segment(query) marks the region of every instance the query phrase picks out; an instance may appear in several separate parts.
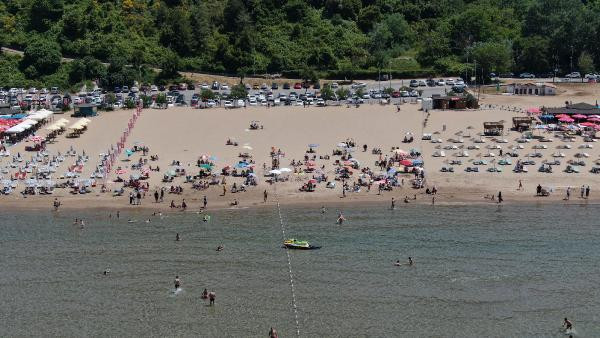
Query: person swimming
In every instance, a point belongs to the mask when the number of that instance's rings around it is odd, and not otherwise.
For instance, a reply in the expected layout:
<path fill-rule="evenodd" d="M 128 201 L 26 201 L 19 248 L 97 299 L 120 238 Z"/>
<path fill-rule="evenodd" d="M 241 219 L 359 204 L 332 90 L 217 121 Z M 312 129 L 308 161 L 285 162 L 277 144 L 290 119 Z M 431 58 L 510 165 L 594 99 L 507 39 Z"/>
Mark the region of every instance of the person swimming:
<path fill-rule="evenodd" d="M 210 216 L 209 215 L 205 215 L 203 218 L 203 222 L 208 222 L 210 220 Z"/>
<path fill-rule="evenodd" d="M 224 247 L 223 245 L 219 245 L 216 249 L 216 251 L 221 251 L 225 248 Z"/>
<path fill-rule="evenodd" d="M 174 281 L 174 285 L 176 290 L 180 288 L 180 282 L 181 284 L 179 277 L 180 276 L 176 276 Z"/>
<path fill-rule="evenodd" d="M 411 257 L 408 257 L 408 265 L 411 266 L 413 265 L 413 261 Z"/>
<path fill-rule="evenodd" d="M 326 213 L 326 209 L 325 206 L 322 206 L 321 209 L 321 213 L 324 214 Z"/>
<path fill-rule="evenodd" d="M 111 270 L 110 272 L 110 269 L 106 269 L 106 271 L 105 269 L 103 273 L 106 277 L 106 275 L 110 274 Z"/>
<path fill-rule="evenodd" d="M 401 266 L 402 264 L 401 265 L 400 260 L 398 260 L 395 262 L 395 266 Z"/>

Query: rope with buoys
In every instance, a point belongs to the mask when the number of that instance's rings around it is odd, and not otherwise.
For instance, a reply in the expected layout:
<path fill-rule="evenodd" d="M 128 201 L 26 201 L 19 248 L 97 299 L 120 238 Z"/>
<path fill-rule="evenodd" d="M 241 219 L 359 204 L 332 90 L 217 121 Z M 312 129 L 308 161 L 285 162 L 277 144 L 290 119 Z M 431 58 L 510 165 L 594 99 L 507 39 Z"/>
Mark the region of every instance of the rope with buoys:
<path fill-rule="evenodd" d="M 288 266 L 288 268 L 292 298 L 292 305 L 294 313 L 295 319 L 296 330 L 296 334 L 299 338 L 300 334 L 300 328 L 298 311 L 296 302 L 296 298 L 294 282 L 294 276 L 291 261 L 291 257 L 287 248 L 286 251 Z M 281 211 L 279 200 L 277 196 L 276 183 L 274 185 L 274 191 L 278 213 L 283 238 L 284 242 L 286 240 L 285 227 Z"/>

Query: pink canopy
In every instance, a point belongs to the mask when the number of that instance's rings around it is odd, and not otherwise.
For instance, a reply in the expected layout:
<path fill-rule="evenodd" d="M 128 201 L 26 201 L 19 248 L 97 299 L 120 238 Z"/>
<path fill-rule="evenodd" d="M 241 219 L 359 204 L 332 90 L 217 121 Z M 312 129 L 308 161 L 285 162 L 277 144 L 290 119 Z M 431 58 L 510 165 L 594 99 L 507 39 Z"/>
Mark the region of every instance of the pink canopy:
<path fill-rule="evenodd" d="M 591 122 L 584 122 L 579 124 L 582 126 L 587 127 L 593 127 L 597 125 Z"/>
<path fill-rule="evenodd" d="M 413 162 L 412 161 L 408 159 L 404 159 L 404 160 L 399 161 L 400 165 L 407 166 L 412 166 L 413 164 Z"/>
<path fill-rule="evenodd" d="M 561 122 L 570 123 L 574 122 L 574 119 L 573 119 L 569 117 L 563 117 L 558 120 Z"/>
<path fill-rule="evenodd" d="M 589 123 L 590 122 L 600 122 L 600 118 L 592 117 L 594 118 L 589 118 L 587 119 Z"/>
<path fill-rule="evenodd" d="M 541 113 L 541 110 L 539 108 L 535 107 L 531 107 L 527 109 L 527 112 L 530 113 L 536 114 Z"/>
<path fill-rule="evenodd" d="M 569 117 L 569 115 L 563 114 L 559 114 L 555 116 L 555 118 L 560 119 L 560 118 Z"/>
<path fill-rule="evenodd" d="M 581 119 L 585 119 L 587 116 L 580 114 L 576 114 L 572 116 L 572 118 Z"/>

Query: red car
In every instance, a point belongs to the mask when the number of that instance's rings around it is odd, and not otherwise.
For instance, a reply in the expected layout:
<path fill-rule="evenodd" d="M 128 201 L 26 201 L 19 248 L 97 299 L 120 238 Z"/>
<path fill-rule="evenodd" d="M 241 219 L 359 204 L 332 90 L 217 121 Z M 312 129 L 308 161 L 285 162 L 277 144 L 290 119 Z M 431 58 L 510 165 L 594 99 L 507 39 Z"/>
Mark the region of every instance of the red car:
<path fill-rule="evenodd" d="M 398 91 L 394 91 L 391 96 L 394 98 L 399 98 L 401 95 L 402 94 Z"/>
<path fill-rule="evenodd" d="M 294 85 L 294 89 L 302 89 L 302 87 L 301 83 L 295 83 Z"/>

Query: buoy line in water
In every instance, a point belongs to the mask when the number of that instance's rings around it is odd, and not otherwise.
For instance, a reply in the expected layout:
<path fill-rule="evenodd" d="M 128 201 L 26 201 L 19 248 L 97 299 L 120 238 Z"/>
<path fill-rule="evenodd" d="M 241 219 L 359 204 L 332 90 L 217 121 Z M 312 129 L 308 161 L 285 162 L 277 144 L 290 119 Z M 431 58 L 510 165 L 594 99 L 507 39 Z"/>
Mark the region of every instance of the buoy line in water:
<path fill-rule="evenodd" d="M 296 328 L 296 334 L 299 338 L 300 334 L 299 317 L 297 308 L 295 290 L 293 273 L 290 254 L 288 249 L 285 250 L 287 256 L 288 268 L 292 298 L 292 304 L 294 312 Z M 282 216 L 280 204 L 277 197 L 276 186 L 275 184 L 274 189 L 277 205 L 278 214 L 283 238 L 283 240 L 286 240 L 285 227 Z"/>

